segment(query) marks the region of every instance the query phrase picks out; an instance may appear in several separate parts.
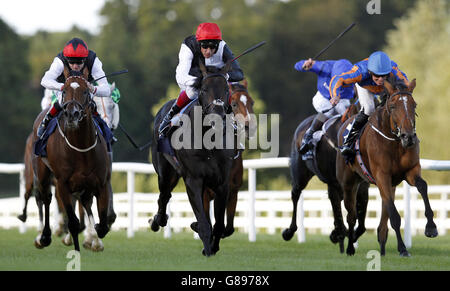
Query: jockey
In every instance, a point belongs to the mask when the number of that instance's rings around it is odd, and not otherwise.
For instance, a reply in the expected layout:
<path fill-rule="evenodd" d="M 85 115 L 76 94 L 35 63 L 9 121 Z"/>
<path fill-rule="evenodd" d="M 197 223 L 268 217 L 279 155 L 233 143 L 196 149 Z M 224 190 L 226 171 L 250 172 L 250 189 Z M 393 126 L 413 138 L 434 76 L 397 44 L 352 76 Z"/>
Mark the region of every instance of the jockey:
<path fill-rule="evenodd" d="M 319 129 L 327 119 L 337 114 L 343 114 L 350 105 L 350 100 L 354 95 L 354 90 L 353 86 L 347 86 L 340 88 L 341 98 L 336 106 L 332 106 L 330 102 L 329 85 L 332 77 L 338 75 L 351 69 L 352 65 L 350 61 L 344 59 L 336 60 L 318 61 L 310 59 L 297 62 L 294 67 L 297 71 L 304 72 L 312 72 L 318 75 L 317 84 L 317 92 L 313 98 L 313 105 L 318 113 L 305 133 L 302 143 L 299 149 L 300 154 L 304 154 L 309 150 L 313 148 L 312 141 L 313 133 Z"/>
<path fill-rule="evenodd" d="M 355 84 L 358 96 L 362 109 L 355 118 L 352 123 L 349 133 L 345 138 L 340 152 L 345 156 L 350 157 L 354 155 L 353 145 L 360 131 L 367 121 L 369 116 L 375 109 L 374 94 L 381 94 L 384 90 L 384 82 L 390 75 L 394 75 L 399 80 L 406 85 L 410 84 L 405 74 L 400 70 L 395 62 L 391 60 L 387 54 L 381 51 L 376 51 L 367 58 L 355 64 L 352 69 L 332 78 L 330 88 L 331 104 L 337 104 L 341 98 L 339 89 L 344 86 L 348 85 Z"/>
<path fill-rule="evenodd" d="M 95 102 L 97 111 L 100 116 L 105 122 L 112 131 L 118 127 L 119 119 L 119 107 L 118 103 L 121 97 L 119 89 L 116 86 L 114 81 L 112 84 L 109 84 L 111 92 L 111 98 L 105 98 L 97 96 L 93 96 L 93 101 Z"/>
<path fill-rule="evenodd" d="M 62 91 L 65 82 L 65 78 L 63 72 L 65 67 L 70 70 L 79 72 L 87 66 L 89 73 L 88 81 L 91 82 L 97 78 L 103 77 L 105 74 L 102 68 L 102 64 L 94 51 L 88 49 L 87 44 L 82 40 L 78 38 L 72 38 L 65 46 L 62 52 L 59 53 L 54 59 L 49 69 L 44 75 L 41 81 L 41 85 L 45 88 L 51 90 Z M 58 114 L 62 109 L 59 102 L 55 102 L 50 108 L 43 120 L 38 128 L 37 135 L 41 139 L 50 120 Z M 111 93 L 107 80 L 104 78 L 99 80 L 98 81 L 98 86 L 94 86 L 88 82 L 88 84 L 91 94 L 102 97 L 109 97 Z"/>
<path fill-rule="evenodd" d="M 222 40 L 222 34 L 217 24 L 213 23 L 201 23 L 198 27 L 195 36 L 191 35 L 184 39 L 179 52 L 179 62 L 176 71 L 176 79 L 181 91 L 176 101 L 161 122 L 159 129 L 159 136 L 165 136 L 170 128 L 170 122 L 174 115 L 180 112 L 182 108 L 198 96 L 198 88 L 199 82 L 202 78 L 202 74 L 199 67 L 199 62 L 201 62 L 206 66 L 213 66 L 219 68 L 223 67 L 227 61 L 231 60 L 235 57 L 224 40 Z M 233 61 L 231 72 L 228 72 L 228 82 L 236 82 L 244 78 L 243 73 L 237 61 Z"/>

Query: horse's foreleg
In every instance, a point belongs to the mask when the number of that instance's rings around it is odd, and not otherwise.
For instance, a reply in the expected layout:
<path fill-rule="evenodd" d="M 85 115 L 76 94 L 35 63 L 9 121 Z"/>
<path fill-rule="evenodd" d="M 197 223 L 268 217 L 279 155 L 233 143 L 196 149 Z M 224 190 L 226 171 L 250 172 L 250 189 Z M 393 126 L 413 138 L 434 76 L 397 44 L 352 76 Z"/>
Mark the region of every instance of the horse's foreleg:
<path fill-rule="evenodd" d="M 67 215 L 68 221 L 68 228 L 71 235 L 73 239 L 74 246 L 76 251 L 80 251 L 78 236 L 80 227 L 80 222 L 76 216 L 72 202 L 72 195 L 67 185 L 62 182 L 58 181 L 56 187 Z"/>
<path fill-rule="evenodd" d="M 347 212 L 348 234 L 348 245 L 346 251 L 347 255 L 355 255 L 354 241 L 355 243 L 355 233 L 354 229 L 356 222 L 356 192 L 357 184 L 353 185 L 349 184 L 344 187 L 344 204 L 346 208 Z"/>
<path fill-rule="evenodd" d="M 99 238 L 104 238 L 108 232 L 109 232 L 110 228 L 108 224 L 108 214 L 110 203 L 111 198 L 112 200 L 112 192 L 110 192 L 110 188 L 105 185 L 97 191 L 98 195 L 96 196 L 97 200 L 97 207 L 99 218 L 99 223 L 94 225 L 96 231 Z"/>
<path fill-rule="evenodd" d="M 380 253 L 383 257 L 385 254 L 385 246 L 387 241 L 388 235 L 388 228 L 387 223 L 389 219 L 389 215 L 388 213 L 387 206 L 383 201 L 382 204 L 382 209 L 380 221 L 379 225 L 377 229 L 377 235 L 378 241 L 380 245 Z"/>
<path fill-rule="evenodd" d="M 204 209 L 203 200 L 204 189 L 203 180 L 198 178 L 194 178 L 186 177 L 185 180 L 186 188 L 188 195 L 189 200 L 192 208 L 197 220 L 197 228 L 199 236 L 203 243 L 204 248 L 202 253 L 206 256 L 210 256 L 213 254 L 211 246 L 212 238 L 212 228 Z"/>
<path fill-rule="evenodd" d="M 155 214 L 153 218 L 149 220 L 151 227 L 152 231 L 156 232 L 161 227 L 166 227 L 168 219 L 167 210 L 167 205 L 172 195 L 171 194 L 172 189 L 175 187 L 178 181 L 178 177 L 176 173 L 173 169 L 170 169 L 172 166 L 166 162 L 166 165 L 161 174 L 158 174 L 158 185 L 160 192 L 158 200 L 158 209 L 157 214 Z"/>
<path fill-rule="evenodd" d="M 49 191 L 43 196 L 45 197 L 43 202 L 44 204 L 44 215 L 45 217 L 44 226 L 41 237 L 40 242 L 43 247 L 50 245 L 51 241 L 50 217 L 50 202 L 51 204 L 52 195 L 50 191 Z"/>
<path fill-rule="evenodd" d="M 238 190 L 240 189 L 230 189 L 229 194 L 226 205 L 226 209 L 227 223 L 224 231 L 223 238 L 230 236 L 234 233 L 234 218 L 235 216 L 238 197 Z"/>
<path fill-rule="evenodd" d="M 332 186 L 328 185 L 328 196 L 330 200 L 332 206 L 334 218 L 334 224 L 335 228 L 330 235 L 330 239 L 334 244 L 339 243 L 340 251 L 342 253 L 344 253 L 344 240 L 346 236 L 346 228 L 344 224 L 341 207 L 341 203 L 342 191 L 339 186 Z"/>
<path fill-rule="evenodd" d="M 94 227 L 95 225 L 95 220 L 91 209 L 92 203 L 92 196 L 86 199 L 81 199 L 81 203 L 85 210 L 83 213 L 86 212 L 87 218 L 87 235 L 84 241 L 83 242 L 83 247 L 91 250 L 96 252 L 99 251 L 103 251 L 104 247 L 102 242 L 98 237 L 97 233 Z"/>
<path fill-rule="evenodd" d="M 425 235 L 428 237 L 432 238 L 438 236 L 437 226 L 436 225 L 433 220 L 434 213 L 432 211 L 428 196 L 428 189 L 426 181 L 424 180 L 419 176 L 418 175 L 415 179 L 414 183 L 422 197 L 425 207 L 425 216 L 427 219 L 427 223 L 425 229 Z"/>
<path fill-rule="evenodd" d="M 391 179 L 384 175 L 376 178 L 378 187 L 380 191 L 381 196 L 383 203 L 383 208 L 386 208 L 388 213 L 391 226 L 394 230 L 396 234 L 397 240 L 397 248 L 401 256 L 411 256 L 406 249 L 405 245 L 402 239 L 400 230 L 401 222 L 401 218 L 396 208 L 394 203 L 395 197 L 395 187 L 390 186 L 392 185 Z"/>
<path fill-rule="evenodd" d="M 215 190 L 216 196 L 215 194 L 214 211 L 215 223 L 213 229 L 213 240 L 212 253 L 214 254 L 219 251 L 219 244 L 224 232 L 225 228 L 224 220 L 226 205 L 227 204 L 228 190 L 229 189 L 228 184 L 226 184 L 221 187 Z"/>
<path fill-rule="evenodd" d="M 358 227 L 355 234 L 355 241 L 357 241 L 362 234 L 366 231 L 365 224 L 365 220 L 367 211 L 368 199 L 368 189 L 370 185 L 368 183 L 362 182 L 359 186 L 357 194 L 357 200 L 356 204 L 357 211 Z"/>

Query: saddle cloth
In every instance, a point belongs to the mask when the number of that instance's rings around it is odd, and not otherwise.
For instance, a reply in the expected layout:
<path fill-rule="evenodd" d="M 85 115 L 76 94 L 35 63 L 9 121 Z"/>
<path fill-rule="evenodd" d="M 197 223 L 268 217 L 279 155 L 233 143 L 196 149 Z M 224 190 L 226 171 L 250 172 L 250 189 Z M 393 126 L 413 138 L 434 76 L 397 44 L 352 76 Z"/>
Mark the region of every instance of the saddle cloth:
<path fill-rule="evenodd" d="M 47 157 L 47 153 L 46 148 L 48 139 L 53 133 L 57 127 L 57 122 L 61 113 L 55 118 L 51 119 L 49 123 L 45 132 L 44 133 L 42 138 L 37 140 L 34 145 L 34 154 L 43 157 Z M 111 144 L 113 138 L 113 134 L 105 122 L 100 118 L 102 117 L 93 114 L 93 121 L 97 129 L 104 138 L 107 143 L 107 149 L 110 153 L 112 149 Z"/>

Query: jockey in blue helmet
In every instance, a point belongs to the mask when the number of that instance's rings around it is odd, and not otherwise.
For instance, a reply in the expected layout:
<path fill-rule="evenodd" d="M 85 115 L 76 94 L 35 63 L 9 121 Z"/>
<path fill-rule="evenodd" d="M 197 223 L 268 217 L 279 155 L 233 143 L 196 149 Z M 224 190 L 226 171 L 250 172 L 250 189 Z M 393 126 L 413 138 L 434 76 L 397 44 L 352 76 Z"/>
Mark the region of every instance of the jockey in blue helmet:
<path fill-rule="evenodd" d="M 384 82 L 391 74 L 407 86 L 410 84 L 405 74 L 399 69 L 397 64 L 389 58 L 387 54 L 381 51 L 376 51 L 367 58 L 355 64 L 352 69 L 337 76 L 333 76 L 330 87 L 331 104 L 337 104 L 341 98 L 339 89 L 344 86 L 354 84 L 356 88 L 362 109 L 355 118 L 352 123 L 349 134 L 345 137 L 341 151 L 343 155 L 350 157 L 354 155 L 353 145 L 360 131 L 367 121 L 369 116 L 375 109 L 374 95 L 384 92 Z"/>
<path fill-rule="evenodd" d="M 303 155 L 313 148 L 312 141 L 313 133 L 321 128 L 324 122 L 331 117 L 337 114 L 343 114 L 350 104 L 350 100 L 354 95 L 354 91 L 353 86 L 348 86 L 340 88 L 341 95 L 342 97 L 336 105 L 332 106 L 330 102 L 329 85 L 333 76 L 338 75 L 351 69 L 353 65 L 346 59 L 335 60 L 319 61 L 310 59 L 297 62 L 294 67 L 297 71 L 304 72 L 313 72 L 318 75 L 317 84 L 317 92 L 313 98 L 313 105 L 318 113 L 313 120 L 310 126 L 306 131 L 301 145 L 298 151 Z"/>

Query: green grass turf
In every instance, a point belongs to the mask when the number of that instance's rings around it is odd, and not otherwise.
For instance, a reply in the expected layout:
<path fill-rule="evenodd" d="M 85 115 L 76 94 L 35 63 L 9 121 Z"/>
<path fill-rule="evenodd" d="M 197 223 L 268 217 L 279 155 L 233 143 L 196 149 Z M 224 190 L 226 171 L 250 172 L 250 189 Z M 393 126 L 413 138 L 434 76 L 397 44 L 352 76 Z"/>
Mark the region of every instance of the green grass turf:
<path fill-rule="evenodd" d="M 374 234 L 364 234 L 360 241 L 355 256 L 350 257 L 339 253 L 338 246 L 331 243 L 328 236 L 307 234 L 305 243 L 299 244 L 295 236 L 290 242 L 285 242 L 280 235 L 257 234 L 257 242 L 249 242 L 246 234 L 238 233 L 221 241 L 220 250 L 214 257 L 206 258 L 201 254 L 202 246 L 201 241 L 193 238 L 192 232 L 182 233 L 173 233 L 170 239 L 163 238 L 162 232 L 136 232 L 134 238 L 128 239 L 125 231 L 109 232 L 103 240 L 105 247 L 104 252 L 96 253 L 81 248 L 81 270 L 134 270 L 233 271 L 324 270 L 366 270 L 370 259 L 365 257 L 370 250 L 380 250 Z M 66 266 L 70 259 L 66 258 L 67 253 L 74 248 L 64 246 L 58 237 L 52 235 L 52 244 L 44 249 L 36 249 L 33 244 L 36 231 L 32 229 L 21 235 L 17 229 L 4 230 L 0 228 L 0 270 L 66 270 Z M 412 256 L 408 258 L 399 257 L 396 247 L 395 235 L 390 234 L 387 245 L 386 256 L 381 258 L 381 270 L 450 270 L 450 235 L 430 239 L 420 235 L 413 237 L 413 245 L 410 251 Z"/>

